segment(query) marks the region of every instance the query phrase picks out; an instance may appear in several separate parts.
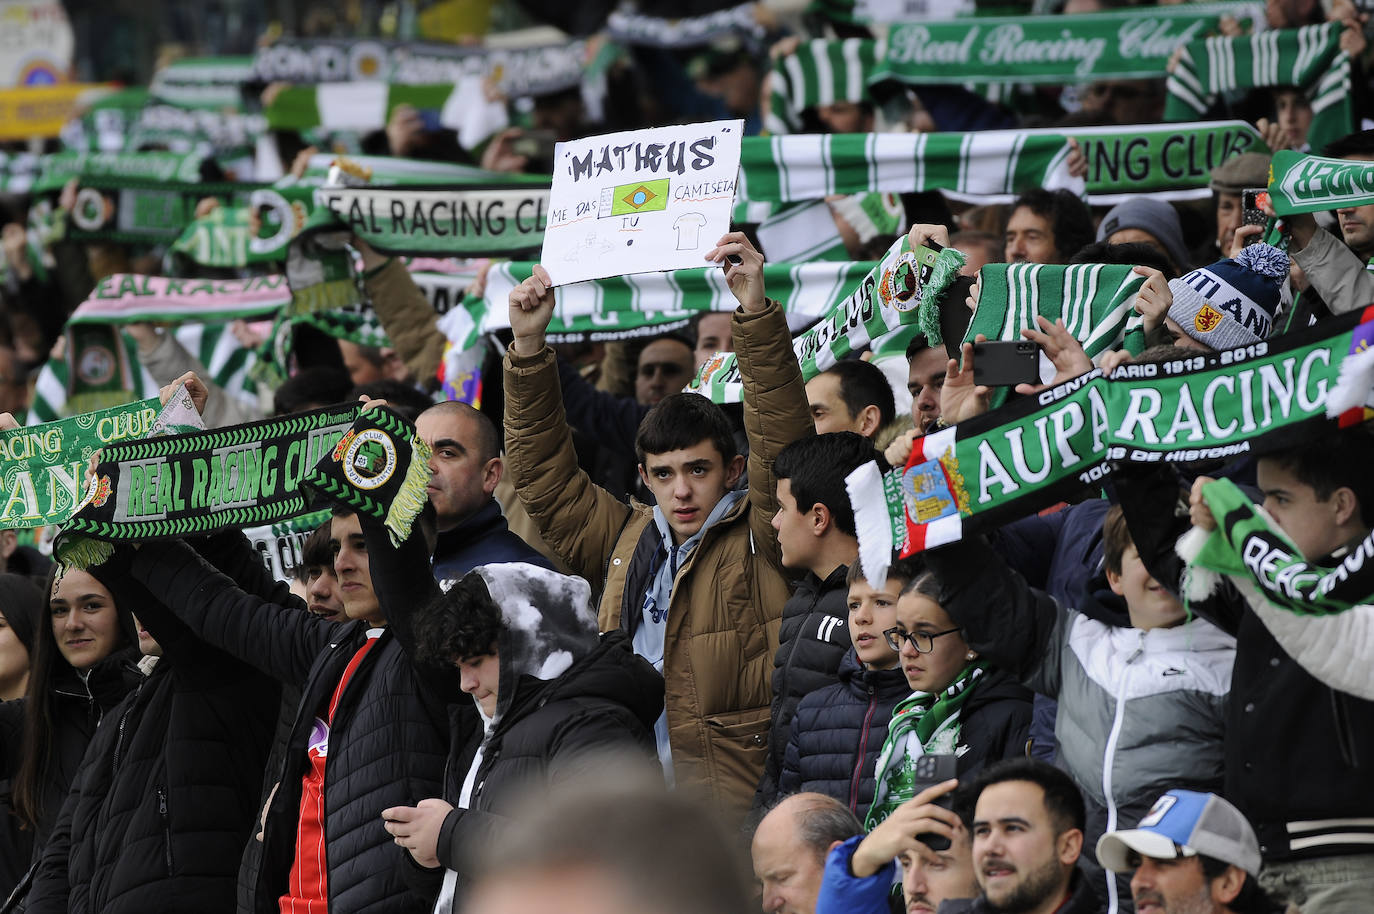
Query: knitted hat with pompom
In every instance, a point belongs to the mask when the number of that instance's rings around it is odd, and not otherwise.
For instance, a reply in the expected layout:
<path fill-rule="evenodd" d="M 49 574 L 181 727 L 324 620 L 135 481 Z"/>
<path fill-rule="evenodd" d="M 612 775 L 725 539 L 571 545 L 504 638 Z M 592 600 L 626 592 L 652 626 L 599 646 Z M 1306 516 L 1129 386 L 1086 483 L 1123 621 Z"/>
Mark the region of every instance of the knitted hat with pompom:
<path fill-rule="evenodd" d="M 1289 255 L 1272 246 L 1258 243 L 1246 247 L 1233 259 L 1226 259 L 1193 271 L 1168 283 L 1174 298 L 1168 314 L 1188 336 L 1215 350 L 1223 350 L 1254 343 L 1268 336 L 1280 301 L 1283 286 L 1289 279 Z"/>

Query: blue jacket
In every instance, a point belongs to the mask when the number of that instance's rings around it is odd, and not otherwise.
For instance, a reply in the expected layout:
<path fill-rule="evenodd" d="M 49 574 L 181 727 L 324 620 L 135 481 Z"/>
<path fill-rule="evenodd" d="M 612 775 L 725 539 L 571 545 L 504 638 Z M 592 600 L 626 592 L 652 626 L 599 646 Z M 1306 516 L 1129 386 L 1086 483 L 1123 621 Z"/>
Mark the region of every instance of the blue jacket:
<path fill-rule="evenodd" d="M 867 877 L 855 877 L 851 870 L 852 857 L 864 836 L 858 834 L 831 850 L 827 856 L 821 885 L 814 914 L 889 914 L 888 896 L 897 877 L 896 861 L 890 861 L 876 873 Z"/>
<path fill-rule="evenodd" d="M 825 794 L 845 803 L 862 819 L 876 790 L 874 770 L 895 705 L 912 693 L 901 668 L 878 671 L 863 669 L 852 649 L 842 657 L 838 682 L 809 693 L 799 704 L 792 725 L 779 779 L 779 796 L 808 790 Z"/>
<path fill-rule="evenodd" d="M 439 534 L 434 552 L 433 565 L 434 577 L 442 584 L 456 581 L 476 566 L 497 563 L 524 562 L 553 570 L 548 560 L 510 530 L 499 504 L 491 498 L 484 506 L 453 529 Z"/>

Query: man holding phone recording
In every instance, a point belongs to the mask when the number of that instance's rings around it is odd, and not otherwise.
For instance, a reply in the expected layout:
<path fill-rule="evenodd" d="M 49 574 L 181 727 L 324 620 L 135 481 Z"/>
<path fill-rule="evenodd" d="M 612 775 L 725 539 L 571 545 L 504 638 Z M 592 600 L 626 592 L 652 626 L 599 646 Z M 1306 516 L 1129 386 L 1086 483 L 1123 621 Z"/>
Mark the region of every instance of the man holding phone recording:
<path fill-rule="evenodd" d="M 867 835 L 852 838 L 830 851 L 815 914 L 864 914 L 888 911 L 887 898 L 900 864 L 904 905 L 908 914 L 934 914 L 946 899 L 974 899 L 980 890 L 974 872 L 970 835 L 957 814 L 947 807 L 959 781 L 953 779 L 931 786 L 903 804 Z M 930 845 L 943 846 L 939 851 Z"/>

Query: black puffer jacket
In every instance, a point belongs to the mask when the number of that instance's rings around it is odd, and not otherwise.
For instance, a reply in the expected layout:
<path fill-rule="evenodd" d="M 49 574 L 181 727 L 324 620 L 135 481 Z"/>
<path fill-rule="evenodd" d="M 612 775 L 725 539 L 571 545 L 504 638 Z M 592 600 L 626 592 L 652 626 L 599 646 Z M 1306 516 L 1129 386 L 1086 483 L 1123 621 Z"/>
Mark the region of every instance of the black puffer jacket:
<path fill-rule="evenodd" d="M 846 654 L 839 672 L 839 683 L 816 690 L 802 699 L 795 715 L 778 785 L 780 797 L 799 792 L 818 792 L 836 798 L 861 817 L 867 811 L 875 791 L 875 767 L 895 705 L 912 693 L 902 669 L 865 670 L 852 650 Z"/>
<path fill-rule="evenodd" d="M 232 912 L 234 905 L 234 882 L 242 849 L 255 829 L 260 784 L 280 690 L 276 681 L 198 640 L 142 587 L 106 581 L 121 605 L 137 605 L 139 618 L 161 645 L 164 655 L 152 672 L 111 714 L 92 740 L 52 838 L 45 850 L 26 909 L 29 914 L 104 912 Z"/>
<path fill-rule="evenodd" d="M 754 804 L 755 808 L 768 807 L 788 791 L 781 789 L 779 783 L 794 716 L 802 699 L 813 691 L 836 684 L 842 661 L 852 647 L 847 622 L 848 566 L 840 565 L 823 581 L 810 571 L 798 581 L 796 590 L 784 605 L 772 680 L 773 701 L 768 754 Z"/>
<path fill-rule="evenodd" d="M 83 676 L 68 667 L 57 677 L 53 687 L 55 696 L 53 748 L 42 786 L 42 810 L 36 831 L 23 833 L 31 836 L 34 858 L 48 840 L 89 743 L 104 715 L 120 703 L 141 677 L 133 665 L 140 655 L 136 646 L 118 650 L 96 664 Z M 21 759 L 25 698 L 0 704 L 0 734 L 8 737 L 3 747 L 4 767 L 4 809 L 7 814 L 11 806 L 10 790 Z M 125 635 L 132 639 L 136 636 L 130 625 Z M 20 871 L 28 869 L 26 861 Z"/>
<path fill-rule="evenodd" d="M 960 732 L 955 751 L 959 757 L 958 775 L 962 779 L 999 760 L 1026 756 L 1028 747 L 1028 735 L 1032 712 L 1032 692 L 1021 685 L 1012 675 L 995 668 L 989 668 L 960 710 Z"/>
<path fill-rule="evenodd" d="M 393 626 L 386 629 L 358 667 L 334 715 L 330 738 L 330 759 L 326 771 L 325 854 L 330 909 L 355 914 L 425 911 L 429 900 L 407 889 L 402 877 L 408 857 L 384 829 L 380 810 L 438 795 L 449 737 L 445 703 L 423 686 L 400 643 L 409 635 Z M 276 914 L 294 858 L 302 779 L 308 766 L 307 747 L 316 713 L 327 704 L 350 660 L 366 640 L 367 626 L 364 622 L 327 623 L 299 608 L 288 608 L 245 593 L 181 542 L 169 542 L 156 549 L 139 549 L 131 572 L 208 643 L 252 664 L 281 682 L 302 684 L 302 698 L 286 749 L 274 755 L 282 764 L 267 777 L 278 786 L 270 805 L 261 852 L 245 855 L 245 864 L 258 867 L 250 911 Z"/>

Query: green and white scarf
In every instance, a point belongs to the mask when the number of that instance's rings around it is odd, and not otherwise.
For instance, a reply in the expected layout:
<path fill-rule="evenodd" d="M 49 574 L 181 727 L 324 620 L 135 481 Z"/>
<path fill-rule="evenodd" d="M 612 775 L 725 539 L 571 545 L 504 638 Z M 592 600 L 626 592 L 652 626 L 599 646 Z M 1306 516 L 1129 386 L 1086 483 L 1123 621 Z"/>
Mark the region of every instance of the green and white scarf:
<path fill-rule="evenodd" d="M 465 146 L 472 146 L 508 124 L 503 106 L 492 106 L 482 100 L 480 84 L 469 83 L 428 85 L 410 85 L 369 82 L 347 82 L 286 87 L 277 94 L 264 112 L 267 123 L 273 129 L 303 130 L 317 128 L 332 131 L 369 131 L 383 129 L 396 106 L 407 104 L 420 110 L 438 112 L 440 125 L 461 132 L 468 131 Z M 474 114 L 486 117 L 489 123 L 469 124 Z"/>
<path fill-rule="evenodd" d="M 916 84 L 957 84 L 971 81 L 990 82 L 1070 84 L 1106 79 L 1145 79 L 1163 76 L 1170 56 L 1179 45 L 1216 33 L 1223 15 L 1250 21 L 1256 29 L 1264 27 L 1264 4 L 1242 0 L 1238 2 L 1193 3 L 1071 15 L 961 19 L 945 22 L 908 22 L 892 28 L 869 82 L 891 79 Z"/>
<path fill-rule="evenodd" d="M 574 340 L 607 341 L 661 333 L 675 326 L 683 326 L 694 315 L 710 311 L 733 311 L 739 306 L 718 267 L 627 275 L 556 287 L 554 313 L 548 330 L 551 339 L 569 343 Z M 780 302 L 797 325 L 842 308 L 854 289 L 876 266 L 871 263 L 812 262 L 795 264 L 765 263 L 763 277 L 768 296 Z M 532 262 L 496 263 L 489 272 L 483 299 L 451 309 L 440 324 L 447 338 L 459 349 L 471 348 L 482 335 L 508 328 L 508 297 L 514 287 L 532 274 Z"/>
<path fill-rule="evenodd" d="M 1342 207 L 1355 207 L 1374 203 L 1374 163 L 1357 160 L 1326 158 L 1283 149 L 1274 155 L 1271 166 L 1269 185 L 1270 199 L 1277 215 L 1335 210 Z"/>
<path fill-rule="evenodd" d="M 845 102 L 857 104 L 870 100 L 867 88 L 881 47 L 872 39 L 849 38 L 835 41 L 819 39 L 803 42 L 793 53 L 779 57 L 773 63 L 768 107 L 764 114 L 764 129 L 776 135 L 795 133 L 801 128 L 801 113 L 807 108 Z"/>
<path fill-rule="evenodd" d="M 902 236 L 850 294 L 836 305 L 812 328 L 793 339 L 793 349 L 807 381 L 851 353 L 856 352 L 905 325 L 918 325 L 924 332 L 938 336 L 939 306 L 942 295 L 965 262 L 965 256 L 951 247 L 937 251 L 925 246 L 912 251 L 907 236 Z M 687 388 L 720 403 L 742 402 L 743 385 L 735 353 L 719 353 L 705 363 Z"/>
<path fill-rule="evenodd" d="M 1352 547 L 1334 567 L 1318 565 L 1305 559 L 1293 542 L 1263 509 L 1255 505 L 1232 481 L 1223 479 L 1204 484 L 1202 494 L 1218 526 L 1209 535 L 1195 528 L 1178 548 L 1190 561 L 1184 587 L 1185 595 L 1193 601 L 1209 594 L 1220 574 L 1236 583 L 1251 603 L 1261 601 L 1298 616 L 1334 615 L 1374 601 L 1374 532 Z"/>
<path fill-rule="evenodd" d="M 150 151 L 145 152 L 63 152 L 43 156 L 42 171 L 31 188 L 34 193 L 59 192 L 69 179 L 76 178 L 84 184 L 90 181 L 108 180 L 128 182 L 129 186 L 140 184 L 159 185 L 175 182 L 190 183 L 200 182 L 200 168 L 205 159 L 202 155 Z"/>
<path fill-rule="evenodd" d="M 318 188 L 314 197 L 315 208 L 326 208 L 333 213 L 341 228 L 345 227 L 380 251 L 391 254 L 490 255 L 509 254 L 536 249 L 542 245 L 549 194 L 547 183 L 509 181 L 503 186 L 418 188 L 413 186 L 385 188 L 373 187 Z"/>
<path fill-rule="evenodd" d="M 301 485 L 321 459 L 326 459 L 357 417 L 360 407 L 348 404 L 236 426 L 115 444 L 105 448 L 79 507 L 54 543 L 54 554 L 66 565 L 83 568 L 102 562 L 112 551 L 112 543 L 176 538 L 234 528 L 274 523 L 306 512 L 306 501 Z"/>
<path fill-rule="evenodd" d="M 987 203 L 1009 202 L 1029 187 L 1062 187 L 1087 196 L 1094 205 L 1112 205 L 1144 192 L 1168 200 L 1202 199 L 1210 195 L 1210 171 L 1231 156 L 1247 151 L 1269 151 L 1253 127 L 1241 120 L 1164 125 L 1154 124 L 1057 130 L 1039 129 L 966 133 L 775 136 L 743 139 L 741 177 L 734 214 L 736 221 L 759 222 L 772 211 L 765 204 L 819 199 L 827 195 L 878 192 L 902 193 L 939 190 L 956 199 Z M 1085 180 L 1068 176 L 1068 138 L 1078 139 L 1089 169 Z"/>
<path fill-rule="evenodd" d="M 47 422 L 96 409 L 110 408 L 129 401 L 157 396 L 160 386 L 138 360 L 136 344 L 111 325 L 74 323 L 67 327 L 64 357 L 50 360 L 40 370 L 28 414 L 29 423 Z M 248 377 L 256 359 L 252 351 L 245 349 L 225 324 L 206 324 L 184 321 L 168 332 L 207 369 L 203 377 L 214 382 L 231 396 L 250 403 L 255 402 L 256 388 Z"/>
<path fill-rule="evenodd" d="M 1108 350 L 1123 347 L 1136 354 L 1144 350 L 1143 318 L 1133 310 L 1135 298 L 1145 278 L 1134 273 L 1131 266 L 1102 264 L 1048 265 L 1026 264 L 986 264 L 980 272 L 982 286 L 978 304 L 963 341 L 972 342 L 980 333 L 990 340 L 1019 340 L 1023 329 L 1038 329 L 1035 319 L 1038 315 L 1052 321 L 1063 320 L 1069 333 L 1077 339 L 1091 358 Z M 1005 387 L 992 391 L 992 406 L 1000 405 L 1009 394 Z"/>
<path fill-rule="evenodd" d="M 1319 325 L 1245 347 L 1156 364 L 1127 365 L 1109 381 L 1097 370 L 964 422 L 919 438 L 906 467 L 881 476 L 873 463 L 857 469 L 846 481 L 855 513 L 861 563 L 869 580 L 885 580 L 888 557 L 895 551 L 904 556 L 990 530 L 1083 491 L 1096 489 L 1119 461 L 1160 465 L 1237 457 L 1287 443 L 1338 416 L 1345 423 L 1364 420 L 1374 383 L 1374 355 L 1363 355 L 1374 336 L 1374 310 L 1331 317 Z"/>
<path fill-rule="evenodd" d="M 915 779 L 915 762 L 921 755 L 947 755 L 955 752 L 961 729 L 960 710 L 989 666 L 986 661 L 979 660 L 966 664 L 952 684 L 937 694 L 916 692 L 895 706 L 875 768 L 877 784 L 874 797 L 864 821 L 865 831 L 870 831 L 888 817 L 898 806 L 914 797 L 918 791 Z"/>
<path fill-rule="evenodd" d="M 429 446 L 410 423 L 387 407 L 362 410 L 351 428 L 342 436 L 330 453 L 317 461 L 302 481 L 307 487 L 330 501 L 353 508 L 361 514 L 383 523 L 396 546 L 406 539 L 413 523 L 428 501 L 427 486 L 431 476 Z"/>
<path fill-rule="evenodd" d="M 1190 42 L 1185 46 L 1178 65 L 1167 80 L 1166 120 L 1184 121 L 1205 113 L 1217 93 L 1292 84 L 1306 93 L 1314 114 L 1307 141 L 1316 149 L 1351 132 L 1353 120 L 1350 56 L 1340 48 L 1340 36 L 1344 26 L 1339 21 L 1321 24 L 1234 38 L 1214 37 Z"/>
<path fill-rule="evenodd" d="M 243 532 L 254 551 L 262 557 L 274 579 L 290 584 L 294 573 L 304 562 L 304 541 L 323 524 L 329 522 L 331 514 L 330 510 L 319 510 L 274 523 L 245 528 Z"/>
<path fill-rule="evenodd" d="M 80 498 L 83 472 L 91 455 L 98 449 L 122 440 L 139 438 L 147 434 L 160 410 L 158 398 L 151 398 L 61 420 L 0 433 L 0 529 L 17 529 L 64 523 L 73 513 Z"/>
<path fill-rule="evenodd" d="M 766 38 L 766 30 L 756 18 L 757 3 L 751 1 L 698 16 L 670 19 L 645 15 L 623 7 L 615 9 L 606 20 L 607 37 L 621 45 L 663 48 L 690 48 L 708 45 L 717 39 L 729 36 L 738 36 L 746 39 L 756 46 Z"/>
<path fill-rule="evenodd" d="M 149 89 L 153 96 L 184 108 L 227 109 L 240 110 L 243 104 L 242 87 L 254 79 L 253 57 L 234 57 L 187 58 L 176 61 L 154 73 Z"/>
<path fill-rule="evenodd" d="M 903 193 L 939 190 L 957 198 L 974 198 L 986 202 L 1009 202 L 1021 192 L 1032 187 L 1068 188 L 1081 196 L 1084 190 L 1083 180 L 1068 175 L 1067 161 L 1070 151 L 1063 133 L 1009 130 L 968 133 L 802 135 L 744 139 L 738 196 L 747 200 L 792 202 L 821 199 L 830 195 L 870 192 Z"/>
<path fill-rule="evenodd" d="M 471 80 L 488 81 L 507 99 L 561 91 L 581 84 L 587 77 L 601 74 L 608 62 L 600 56 L 588 59 L 592 51 L 589 42 L 580 39 L 562 44 L 512 48 L 475 48 L 429 42 L 385 42 L 372 39 L 283 39 L 258 50 L 255 62 L 256 76 L 264 82 L 281 81 L 302 84 L 323 84 L 354 81 L 422 85 L 459 84 Z"/>
<path fill-rule="evenodd" d="M 222 321 L 262 319 L 275 313 L 293 300 L 284 276 L 263 276 L 243 279 L 200 280 L 129 274 L 114 274 L 101 280 L 69 319 L 68 323 L 120 324 L 150 321 Z"/>

